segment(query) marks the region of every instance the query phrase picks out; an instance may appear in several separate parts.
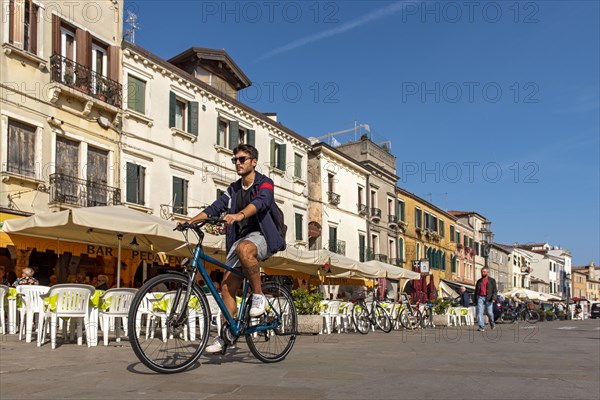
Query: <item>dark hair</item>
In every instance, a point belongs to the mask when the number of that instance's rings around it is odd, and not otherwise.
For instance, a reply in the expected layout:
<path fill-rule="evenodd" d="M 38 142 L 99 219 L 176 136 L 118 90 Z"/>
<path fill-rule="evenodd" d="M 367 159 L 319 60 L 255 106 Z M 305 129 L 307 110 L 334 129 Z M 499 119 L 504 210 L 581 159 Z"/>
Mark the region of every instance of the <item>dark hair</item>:
<path fill-rule="evenodd" d="M 253 146 L 248 144 L 240 144 L 233 149 L 233 154 L 235 155 L 240 152 L 244 152 L 248 153 L 250 157 L 254 159 L 258 159 L 259 154 L 257 149 Z"/>

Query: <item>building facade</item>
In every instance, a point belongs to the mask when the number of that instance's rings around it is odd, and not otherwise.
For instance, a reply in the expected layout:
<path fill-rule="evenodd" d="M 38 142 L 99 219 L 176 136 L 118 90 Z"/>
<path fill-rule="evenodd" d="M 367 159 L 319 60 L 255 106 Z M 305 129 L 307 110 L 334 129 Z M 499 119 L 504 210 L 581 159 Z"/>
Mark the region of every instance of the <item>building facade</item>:
<path fill-rule="evenodd" d="M 167 61 L 134 44 L 125 42 L 123 46 L 123 80 L 127 82 L 122 145 L 123 171 L 121 185 L 125 202 L 128 206 L 176 220 L 191 218 L 222 194 L 230 184 L 239 178 L 232 163 L 233 149 L 243 143 L 254 145 L 259 151 L 257 171 L 273 179 L 275 186 L 275 200 L 285 215 L 288 228 L 286 241 L 291 244 L 305 245 L 308 241 L 308 153 L 310 146 L 309 140 L 277 122 L 276 114 L 265 115 L 237 101 L 234 93 L 252 84 L 225 51 L 194 48 L 188 50 Z"/>
<path fill-rule="evenodd" d="M 93 4 L 96 14 L 95 20 L 91 21 L 83 3 L 68 4 L 61 2 L 21 0 L 2 0 L 3 17 L 0 38 L 3 49 L 0 58 L 0 192 L 9 194 L 0 198 L 0 210 L 10 216 L 18 216 L 77 207 L 117 204 L 121 203 L 119 151 L 122 112 L 121 51 L 123 0 Z M 42 281 L 50 274 L 56 263 L 56 251 L 36 247 L 33 242 L 19 247 L 32 248 L 28 257 L 21 257 L 14 248 L 10 251 L 12 259 L 27 260 L 32 257 Z M 17 274 L 27 261 L 16 263 Z"/>
<path fill-rule="evenodd" d="M 440 279 L 455 280 L 458 275 L 459 258 L 456 252 L 455 236 L 456 219 L 450 214 L 412 193 L 400 188 L 396 188 L 402 224 L 403 229 L 400 236 L 401 253 L 407 262 L 405 266 L 409 268 L 415 263 L 426 259 L 429 263 L 429 269 L 434 278 L 436 285 L 439 285 Z"/>

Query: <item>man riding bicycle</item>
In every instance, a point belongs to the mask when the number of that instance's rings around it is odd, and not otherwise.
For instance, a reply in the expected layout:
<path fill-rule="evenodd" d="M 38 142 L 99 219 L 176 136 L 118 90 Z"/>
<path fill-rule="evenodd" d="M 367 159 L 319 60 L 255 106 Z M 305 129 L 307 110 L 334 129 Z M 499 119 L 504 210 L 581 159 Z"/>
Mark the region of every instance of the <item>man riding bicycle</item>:
<path fill-rule="evenodd" d="M 271 179 L 255 171 L 258 160 L 258 151 L 253 145 L 241 144 L 233 150 L 234 156 L 231 161 L 235 166 L 236 172 L 241 178 L 231 184 L 220 198 L 189 221 L 189 223 L 200 222 L 212 217 L 218 217 L 224 212 L 222 219 L 226 221 L 226 248 L 227 256 L 225 264 L 232 267 L 240 264 L 251 285 L 253 292 L 250 311 L 250 317 L 257 317 L 265 313 L 267 302 L 262 292 L 259 262 L 268 258 L 273 254 L 285 248 L 285 238 L 281 235 L 273 218 L 275 212 L 274 185 Z M 243 281 L 241 277 L 226 270 L 221 285 L 221 296 L 230 314 L 234 315 L 237 308 L 236 294 Z M 218 335 L 212 344 L 205 349 L 210 353 L 220 353 L 226 343 Z"/>

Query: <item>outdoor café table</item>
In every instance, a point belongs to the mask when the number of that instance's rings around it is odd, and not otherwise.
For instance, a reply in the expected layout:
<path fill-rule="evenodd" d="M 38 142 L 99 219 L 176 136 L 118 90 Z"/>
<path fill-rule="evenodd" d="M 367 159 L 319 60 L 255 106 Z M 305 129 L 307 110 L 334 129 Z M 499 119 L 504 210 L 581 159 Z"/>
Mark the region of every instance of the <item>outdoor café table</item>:
<path fill-rule="evenodd" d="M 21 305 L 21 301 L 20 296 L 18 296 L 16 288 L 10 286 L 9 291 L 7 296 L 8 306 L 8 317 L 7 330 L 8 334 L 16 334 L 17 328 L 16 330 L 17 324 L 17 308 Z"/>

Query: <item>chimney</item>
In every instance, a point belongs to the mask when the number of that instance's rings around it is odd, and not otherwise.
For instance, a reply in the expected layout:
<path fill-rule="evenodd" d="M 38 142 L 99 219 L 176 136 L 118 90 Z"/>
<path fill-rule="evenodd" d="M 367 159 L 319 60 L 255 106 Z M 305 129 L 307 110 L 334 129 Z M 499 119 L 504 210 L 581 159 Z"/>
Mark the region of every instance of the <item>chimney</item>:
<path fill-rule="evenodd" d="M 269 113 L 264 113 L 262 114 L 266 116 L 275 122 L 278 122 L 277 115 L 277 113 L 267 112 Z"/>
<path fill-rule="evenodd" d="M 594 262 L 590 262 L 588 266 L 588 279 L 593 280 L 595 279 L 595 266 Z"/>

